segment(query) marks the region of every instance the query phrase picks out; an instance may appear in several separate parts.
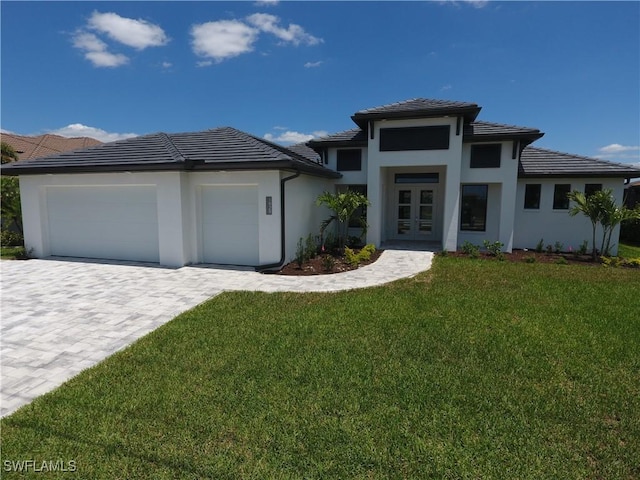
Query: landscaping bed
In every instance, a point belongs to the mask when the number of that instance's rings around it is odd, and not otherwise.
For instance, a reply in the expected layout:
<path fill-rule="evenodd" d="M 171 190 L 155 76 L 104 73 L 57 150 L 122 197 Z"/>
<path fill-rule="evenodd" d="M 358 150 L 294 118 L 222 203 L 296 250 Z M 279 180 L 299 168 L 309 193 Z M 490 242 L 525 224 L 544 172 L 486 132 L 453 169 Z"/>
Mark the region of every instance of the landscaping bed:
<path fill-rule="evenodd" d="M 376 261 L 384 250 L 375 250 L 370 256 L 368 260 L 362 260 L 357 264 L 350 263 L 344 254 L 335 253 L 324 253 L 317 255 L 310 259 L 306 259 L 300 265 L 296 260 L 284 266 L 277 274 L 283 275 L 304 276 L 339 273 L 353 270 L 372 263 Z M 356 255 L 360 253 L 362 249 L 352 249 Z"/>

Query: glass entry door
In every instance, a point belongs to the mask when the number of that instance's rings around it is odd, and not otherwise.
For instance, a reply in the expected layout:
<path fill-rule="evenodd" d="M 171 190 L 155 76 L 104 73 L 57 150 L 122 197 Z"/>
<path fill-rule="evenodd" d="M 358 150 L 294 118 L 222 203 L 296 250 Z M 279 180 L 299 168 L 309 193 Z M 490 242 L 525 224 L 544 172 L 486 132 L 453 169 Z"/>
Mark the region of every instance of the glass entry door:
<path fill-rule="evenodd" d="M 433 186 L 425 187 L 420 187 L 402 186 L 395 189 L 395 207 L 394 237 L 398 239 L 417 240 L 433 240 L 434 236 L 435 196 L 435 190 Z"/>

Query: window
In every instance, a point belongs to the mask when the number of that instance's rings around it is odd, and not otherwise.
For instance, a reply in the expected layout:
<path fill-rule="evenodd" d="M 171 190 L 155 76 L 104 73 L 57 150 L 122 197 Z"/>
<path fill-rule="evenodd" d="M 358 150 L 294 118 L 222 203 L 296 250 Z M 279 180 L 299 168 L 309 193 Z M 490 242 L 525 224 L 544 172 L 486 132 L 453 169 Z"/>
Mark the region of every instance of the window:
<path fill-rule="evenodd" d="M 584 193 L 585 191 L 585 196 L 588 197 L 592 195 L 597 192 L 602 190 L 602 184 L 585 184 L 585 188 Z"/>
<path fill-rule="evenodd" d="M 450 126 L 445 125 L 439 126 L 414 127 L 396 128 L 384 128 L 380 130 L 380 151 L 398 151 L 421 150 L 444 150 L 449 149 Z"/>
<path fill-rule="evenodd" d="M 439 183 L 439 173 L 401 173 L 399 174 L 395 174 L 395 184 L 416 183 Z"/>
<path fill-rule="evenodd" d="M 337 171 L 362 171 L 362 151 L 359 149 L 349 149 L 347 150 L 337 150 Z"/>
<path fill-rule="evenodd" d="M 465 231 L 486 231 L 487 204 L 488 192 L 488 185 L 462 185 L 462 206 L 461 213 L 460 230 Z"/>
<path fill-rule="evenodd" d="M 571 188 L 571 184 L 556 184 L 554 188 L 553 209 L 565 210 L 569 209 L 569 200 L 567 195 L 570 193 Z"/>
<path fill-rule="evenodd" d="M 541 184 L 525 184 L 525 190 L 524 209 L 540 209 L 541 188 Z"/>
<path fill-rule="evenodd" d="M 499 168 L 501 164 L 501 158 L 502 144 L 486 144 L 484 145 L 472 145 L 471 149 L 470 168 Z"/>
<path fill-rule="evenodd" d="M 366 221 L 367 207 L 359 207 L 354 213 L 349 222 L 349 228 L 362 228 L 362 224 L 360 222 L 360 218 Z M 367 195 L 367 185 L 348 185 L 346 190 L 354 191 L 361 194 L 365 196 Z"/>

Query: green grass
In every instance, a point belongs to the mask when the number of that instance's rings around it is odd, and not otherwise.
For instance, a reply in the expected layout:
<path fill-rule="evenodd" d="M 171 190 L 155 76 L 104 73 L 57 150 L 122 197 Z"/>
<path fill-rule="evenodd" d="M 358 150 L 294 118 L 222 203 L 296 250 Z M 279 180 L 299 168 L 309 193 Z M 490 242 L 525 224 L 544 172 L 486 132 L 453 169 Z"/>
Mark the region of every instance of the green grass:
<path fill-rule="evenodd" d="M 637 270 L 485 261 L 439 257 L 430 272 L 379 288 L 333 294 L 298 294 L 226 293 L 186 313 L 129 347 L 2 421 L 2 460 L 76 460 L 78 478 L 311 478 L 558 479 L 639 478 L 640 472 L 640 274 Z"/>
<path fill-rule="evenodd" d="M 640 246 L 634 246 L 629 244 L 625 244 L 621 243 L 618 249 L 618 256 L 622 258 L 629 259 L 640 258 Z"/>

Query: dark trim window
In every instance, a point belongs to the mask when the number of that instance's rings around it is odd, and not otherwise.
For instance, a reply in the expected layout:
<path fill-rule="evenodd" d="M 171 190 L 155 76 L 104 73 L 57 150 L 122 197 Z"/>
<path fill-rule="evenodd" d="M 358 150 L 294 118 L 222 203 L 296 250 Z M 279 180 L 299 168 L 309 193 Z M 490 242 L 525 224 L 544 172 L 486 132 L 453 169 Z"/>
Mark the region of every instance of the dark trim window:
<path fill-rule="evenodd" d="M 588 197 L 592 195 L 597 192 L 602 190 L 602 184 L 585 184 L 585 188 L 584 192 L 586 197 Z"/>
<path fill-rule="evenodd" d="M 380 151 L 400 151 L 423 150 L 444 150 L 449 149 L 450 133 L 450 125 L 440 125 L 438 126 L 408 127 L 400 128 L 384 128 L 380 130 Z"/>
<path fill-rule="evenodd" d="M 366 221 L 367 209 L 366 207 L 359 207 L 354 213 L 349 222 L 349 228 L 362 228 L 362 225 L 359 220 L 361 218 Z M 354 191 L 363 195 L 367 197 L 367 185 L 348 185 L 346 190 Z"/>
<path fill-rule="evenodd" d="M 460 231 L 478 231 L 482 232 L 486 231 L 487 208 L 488 190 L 488 185 L 462 185 L 462 203 L 460 225 Z"/>
<path fill-rule="evenodd" d="M 395 175 L 395 184 L 420 183 L 439 183 L 439 173 L 400 173 Z"/>
<path fill-rule="evenodd" d="M 540 209 L 541 188 L 541 184 L 526 184 L 525 188 L 524 209 Z"/>
<path fill-rule="evenodd" d="M 553 205 L 553 209 L 558 210 L 565 210 L 569 209 L 570 202 L 568 196 L 571 190 L 571 184 L 555 184 L 554 189 Z"/>
<path fill-rule="evenodd" d="M 337 171 L 362 171 L 362 151 L 359 149 L 345 149 L 343 150 L 337 150 Z"/>
<path fill-rule="evenodd" d="M 476 145 L 471 145 L 470 168 L 500 168 L 501 164 L 501 160 L 502 144 L 478 144 Z"/>

